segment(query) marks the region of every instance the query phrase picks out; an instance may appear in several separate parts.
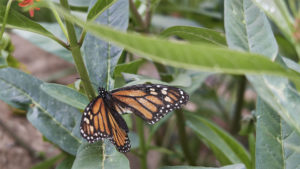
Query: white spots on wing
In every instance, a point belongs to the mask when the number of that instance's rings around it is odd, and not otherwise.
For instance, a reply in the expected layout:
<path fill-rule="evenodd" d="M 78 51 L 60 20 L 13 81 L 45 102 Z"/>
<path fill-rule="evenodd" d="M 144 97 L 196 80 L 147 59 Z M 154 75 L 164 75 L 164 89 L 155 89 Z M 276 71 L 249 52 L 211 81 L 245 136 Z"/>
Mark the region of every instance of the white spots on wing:
<path fill-rule="evenodd" d="M 166 96 L 164 99 L 165 101 L 170 102 L 171 102 L 171 101 L 170 97 Z"/>
<path fill-rule="evenodd" d="M 157 89 L 158 88 L 162 87 L 160 85 L 156 85 Z"/>
<path fill-rule="evenodd" d="M 158 93 L 153 91 L 151 91 L 150 94 L 154 95 L 158 95 Z"/>
<path fill-rule="evenodd" d="M 150 88 L 150 91 L 155 91 L 155 89 L 154 88 Z"/>
<path fill-rule="evenodd" d="M 168 103 L 167 108 L 170 108 L 170 105 Z"/>
<path fill-rule="evenodd" d="M 161 90 L 161 93 L 165 95 L 167 95 L 167 91 L 165 90 Z"/>

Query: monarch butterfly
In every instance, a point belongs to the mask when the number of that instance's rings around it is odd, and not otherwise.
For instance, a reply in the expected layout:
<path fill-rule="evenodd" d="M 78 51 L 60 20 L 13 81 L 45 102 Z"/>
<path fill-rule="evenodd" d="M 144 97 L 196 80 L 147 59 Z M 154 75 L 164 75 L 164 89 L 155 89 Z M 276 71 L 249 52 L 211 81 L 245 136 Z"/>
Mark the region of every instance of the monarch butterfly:
<path fill-rule="evenodd" d="M 107 91 L 103 88 L 98 88 L 99 95 L 87 105 L 83 113 L 80 128 L 81 135 L 90 143 L 107 138 L 114 144 L 119 152 L 129 152 L 131 145 L 127 134 L 129 130 L 126 123 L 120 115 L 130 112 L 132 112 L 143 119 L 150 124 L 154 124 L 167 114 L 169 112 L 179 108 L 188 101 L 189 96 L 181 89 L 175 87 L 158 84 L 143 84 L 139 85 L 135 85 L 117 89 L 111 91 Z"/>

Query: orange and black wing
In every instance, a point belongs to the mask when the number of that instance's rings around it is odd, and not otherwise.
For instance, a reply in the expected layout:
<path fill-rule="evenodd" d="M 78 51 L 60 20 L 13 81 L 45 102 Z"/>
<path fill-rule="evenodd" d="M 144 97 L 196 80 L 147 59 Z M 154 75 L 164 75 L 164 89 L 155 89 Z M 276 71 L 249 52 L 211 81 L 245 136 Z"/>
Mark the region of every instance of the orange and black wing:
<path fill-rule="evenodd" d="M 144 84 L 140 85 L 136 85 L 122 88 L 111 91 L 114 101 L 114 106 L 117 112 L 121 114 L 129 111 L 134 113 L 142 118 L 150 124 L 154 124 L 167 114 L 169 112 L 179 108 L 183 105 L 187 103 L 189 96 L 181 89 L 175 87 L 157 84 Z"/>
<path fill-rule="evenodd" d="M 117 148 L 121 152 L 126 152 L 130 150 L 130 142 L 127 134 L 128 130 L 127 126 L 125 122 L 122 118 L 115 110 L 110 108 L 101 97 L 97 97 L 97 98 L 90 102 L 90 103 L 85 109 L 82 117 L 80 129 L 81 134 L 88 142 L 92 143 L 96 141 L 101 140 L 104 138 L 108 138 Z"/>

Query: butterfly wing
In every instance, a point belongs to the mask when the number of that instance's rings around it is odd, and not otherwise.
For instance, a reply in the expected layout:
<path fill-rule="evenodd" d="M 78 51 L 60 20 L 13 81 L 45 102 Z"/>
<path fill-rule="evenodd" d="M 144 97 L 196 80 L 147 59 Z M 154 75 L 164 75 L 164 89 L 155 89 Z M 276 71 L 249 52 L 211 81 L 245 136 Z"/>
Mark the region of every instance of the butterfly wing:
<path fill-rule="evenodd" d="M 142 118 L 150 124 L 153 124 L 163 117 L 169 112 L 179 108 L 188 101 L 189 96 L 181 89 L 175 87 L 157 84 L 144 84 L 140 85 L 136 85 L 122 88 L 111 91 L 113 97 L 116 111 L 122 114 L 126 112 L 130 111 L 134 113 Z"/>
<path fill-rule="evenodd" d="M 89 105 L 85 109 L 82 118 L 80 128 L 81 135 L 89 142 L 92 143 L 96 141 L 101 140 L 104 138 L 109 138 L 110 141 L 117 147 L 118 151 L 122 152 L 126 152 L 130 150 L 130 142 L 128 138 L 127 131 L 128 133 L 128 128 L 125 122 L 119 114 L 106 103 L 101 97 L 97 97 L 95 100 L 91 101 Z"/>

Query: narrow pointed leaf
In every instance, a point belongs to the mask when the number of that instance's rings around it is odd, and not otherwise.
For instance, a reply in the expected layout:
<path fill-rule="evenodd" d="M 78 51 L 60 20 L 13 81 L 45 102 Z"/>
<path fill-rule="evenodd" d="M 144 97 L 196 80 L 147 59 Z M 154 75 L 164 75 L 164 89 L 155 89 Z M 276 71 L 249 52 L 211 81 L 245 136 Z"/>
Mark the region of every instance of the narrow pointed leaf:
<path fill-rule="evenodd" d="M 215 31 L 210 29 L 197 27 L 185 26 L 173 26 L 175 27 L 171 27 L 163 31 L 161 34 L 162 37 L 177 36 L 185 40 L 197 42 L 206 42 L 211 43 L 216 45 L 225 46 L 227 45 L 225 37 L 223 33 Z"/>
<path fill-rule="evenodd" d="M 247 152 L 244 147 L 243 147 L 234 139 L 227 133 L 205 119 L 198 116 L 192 115 L 186 113 L 187 124 L 197 135 L 201 140 L 211 148 L 212 148 L 214 152 L 218 152 L 220 154 L 215 154 L 218 159 L 224 164 L 231 164 L 243 162 L 246 166 L 249 166 L 250 164 L 249 154 Z"/>
<path fill-rule="evenodd" d="M 118 45 L 123 47 L 132 52 L 139 54 L 144 57 L 165 64 L 176 67 L 204 71 L 209 71 L 226 73 L 237 74 L 264 74 L 284 76 L 292 78 L 299 78 L 299 73 L 286 69 L 277 63 L 275 63 L 266 58 L 261 55 L 237 51 L 205 44 L 193 44 L 173 42 L 152 37 L 148 37 L 137 34 L 129 33 L 123 33 L 104 26 L 92 23 L 85 23 L 81 20 L 67 13 L 62 8 L 56 8 L 59 12 L 65 15 L 67 19 L 74 22 L 96 36 L 107 41 L 111 41 Z"/>
<path fill-rule="evenodd" d="M 115 69 L 114 71 L 114 75 L 115 77 L 119 77 L 122 76 L 122 73 L 127 73 L 136 74 L 139 68 L 139 67 L 146 61 L 142 59 L 139 59 L 135 60 L 131 62 L 122 64 L 118 64 Z"/>

